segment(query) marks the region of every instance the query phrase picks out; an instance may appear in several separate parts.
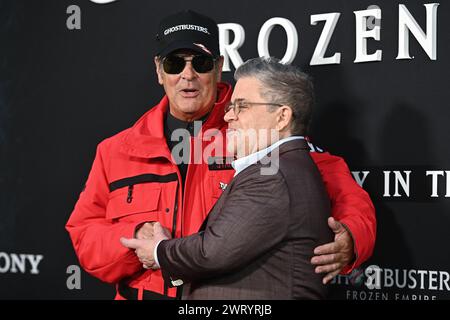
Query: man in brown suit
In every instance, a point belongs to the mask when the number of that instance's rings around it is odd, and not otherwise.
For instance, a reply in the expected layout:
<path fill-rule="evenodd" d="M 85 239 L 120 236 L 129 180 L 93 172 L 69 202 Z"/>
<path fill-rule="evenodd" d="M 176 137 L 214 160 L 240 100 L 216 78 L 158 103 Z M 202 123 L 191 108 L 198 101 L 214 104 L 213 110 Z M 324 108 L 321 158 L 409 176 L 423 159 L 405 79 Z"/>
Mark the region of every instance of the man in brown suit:
<path fill-rule="evenodd" d="M 187 299 L 322 299 L 326 297 L 326 287 L 322 283 L 322 276 L 314 272 L 314 267 L 310 262 L 316 246 L 332 241 L 333 235 L 327 225 L 327 219 L 330 214 L 330 204 L 319 173 L 309 154 L 309 149 L 304 138 L 310 119 L 314 98 L 312 84 L 307 76 L 294 66 L 284 65 L 274 58 L 256 58 L 246 62 L 235 72 L 236 84 L 231 103 L 225 110 L 225 120 L 230 124 L 227 136 L 227 149 L 238 158 L 232 163 L 237 173 L 208 216 L 199 233 L 188 237 L 170 240 L 167 234 L 157 222 L 154 228 L 154 244 L 148 257 L 140 257 L 147 268 L 160 267 L 164 277 L 174 285 L 184 284 L 183 297 Z"/>

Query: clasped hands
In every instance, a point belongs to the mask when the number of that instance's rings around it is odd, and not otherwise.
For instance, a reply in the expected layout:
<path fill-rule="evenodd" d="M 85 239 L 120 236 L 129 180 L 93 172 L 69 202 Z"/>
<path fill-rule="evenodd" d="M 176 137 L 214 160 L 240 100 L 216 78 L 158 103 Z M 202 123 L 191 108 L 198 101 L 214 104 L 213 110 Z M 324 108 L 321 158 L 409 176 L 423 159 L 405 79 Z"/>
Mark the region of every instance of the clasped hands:
<path fill-rule="evenodd" d="M 155 260 L 154 253 L 155 246 L 162 240 L 166 240 L 171 239 L 170 233 L 167 229 L 163 228 L 159 222 L 147 222 L 138 228 L 135 234 L 135 238 L 120 238 L 121 244 L 126 247 L 133 250 L 145 269 L 151 269 L 155 270 L 160 268 L 159 267 Z"/>

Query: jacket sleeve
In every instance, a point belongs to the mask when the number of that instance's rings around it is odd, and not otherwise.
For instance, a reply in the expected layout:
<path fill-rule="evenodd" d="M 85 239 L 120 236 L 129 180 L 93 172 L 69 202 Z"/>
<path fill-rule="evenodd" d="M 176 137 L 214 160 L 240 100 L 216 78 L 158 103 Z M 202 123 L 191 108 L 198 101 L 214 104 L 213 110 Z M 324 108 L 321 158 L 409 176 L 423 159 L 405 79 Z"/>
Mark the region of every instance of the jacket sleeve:
<path fill-rule="evenodd" d="M 331 200 L 332 212 L 332 216 L 343 224 L 350 232 L 354 241 L 354 247 L 356 258 L 353 264 L 345 267 L 341 273 L 345 274 L 350 273 L 353 269 L 358 267 L 372 255 L 375 243 L 376 235 L 376 223 L 375 210 L 372 202 L 367 192 L 358 185 L 353 178 L 347 165 L 343 159 L 326 152 L 321 153 L 317 152 L 309 152 L 312 158 L 316 164 L 320 172 L 328 194 Z"/>
<path fill-rule="evenodd" d="M 127 248 L 123 247 L 119 241 L 120 237 L 132 238 L 138 223 L 120 222 L 114 223 L 106 218 L 106 209 L 108 201 L 109 187 L 105 172 L 102 150 L 104 146 L 104 141 L 98 146 L 95 159 L 87 181 L 85 186 L 65 227 L 69 233 L 76 253 L 81 265 L 87 272 L 105 282 L 114 283 L 143 269 L 134 252 Z"/>
<path fill-rule="evenodd" d="M 185 281 L 192 281 L 209 278 L 235 270 L 247 265 L 257 257 L 263 254 L 281 242 L 285 236 L 288 229 L 289 217 L 289 198 L 285 182 L 281 174 L 266 176 L 258 174 L 243 178 L 234 188 L 239 188 L 239 192 L 230 191 L 225 205 L 212 223 L 208 224 L 204 232 L 197 233 L 188 237 L 163 241 L 158 245 L 157 256 L 165 279 L 173 278 Z"/>

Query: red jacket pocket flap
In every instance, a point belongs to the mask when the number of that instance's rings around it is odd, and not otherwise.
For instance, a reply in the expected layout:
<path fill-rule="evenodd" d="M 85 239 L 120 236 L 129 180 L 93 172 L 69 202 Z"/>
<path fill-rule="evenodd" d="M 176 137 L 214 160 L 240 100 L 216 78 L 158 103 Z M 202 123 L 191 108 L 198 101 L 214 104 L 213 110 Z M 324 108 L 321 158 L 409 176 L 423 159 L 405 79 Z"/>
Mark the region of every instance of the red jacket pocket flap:
<path fill-rule="evenodd" d="M 144 213 L 158 210 L 159 200 L 160 200 L 161 188 L 154 188 L 156 187 L 142 184 L 143 185 L 134 185 L 131 193 L 128 188 L 124 188 L 111 193 L 109 201 L 106 210 L 106 219 L 117 219 L 125 216 Z"/>

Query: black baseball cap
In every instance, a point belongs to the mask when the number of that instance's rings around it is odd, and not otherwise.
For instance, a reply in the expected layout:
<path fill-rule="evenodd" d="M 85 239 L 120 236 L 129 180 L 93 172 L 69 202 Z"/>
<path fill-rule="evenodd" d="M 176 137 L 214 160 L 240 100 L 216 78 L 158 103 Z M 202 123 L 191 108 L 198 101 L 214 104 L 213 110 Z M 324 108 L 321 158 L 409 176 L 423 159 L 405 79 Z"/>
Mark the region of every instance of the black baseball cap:
<path fill-rule="evenodd" d="M 191 49 L 198 52 L 215 57 L 220 56 L 217 24 L 213 19 L 198 13 L 191 10 L 185 10 L 166 17 L 160 22 L 156 37 L 157 47 L 157 55 L 163 57 L 172 52 L 179 49 Z"/>

